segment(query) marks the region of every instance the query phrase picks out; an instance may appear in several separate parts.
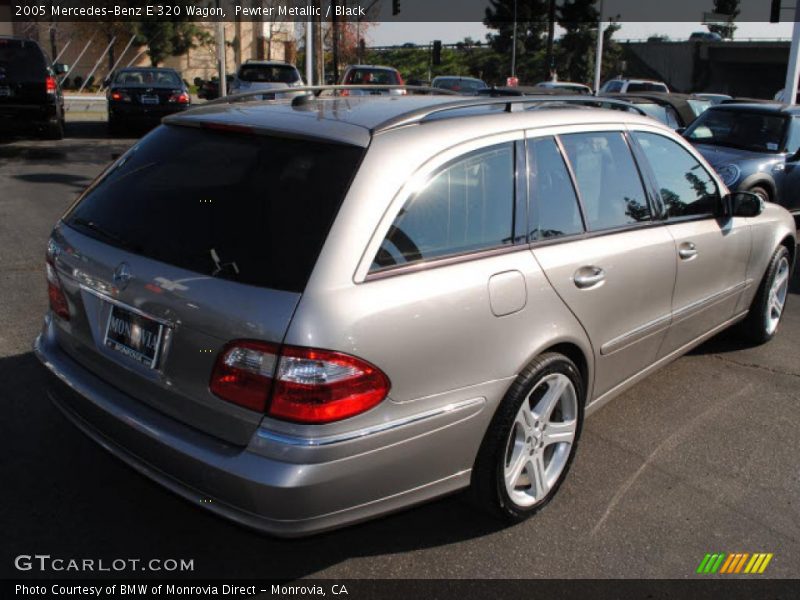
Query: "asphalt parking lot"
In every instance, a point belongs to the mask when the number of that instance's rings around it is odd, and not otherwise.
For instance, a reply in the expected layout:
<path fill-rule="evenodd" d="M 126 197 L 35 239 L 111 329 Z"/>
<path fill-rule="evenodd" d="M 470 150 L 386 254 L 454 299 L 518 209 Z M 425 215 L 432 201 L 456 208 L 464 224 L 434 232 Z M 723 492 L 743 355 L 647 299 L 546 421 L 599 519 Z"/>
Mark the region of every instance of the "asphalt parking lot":
<path fill-rule="evenodd" d="M 14 555 L 40 553 L 66 557 L 164 557 L 194 559 L 194 577 L 333 578 L 522 578 L 691 577 L 706 552 L 774 552 L 774 557 L 763 577 L 796 577 L 800 571 L 800 279 L 795 273 L 786 315 L 776 340 L 762 347 L 745 348 L 729 333 L 715 338 L 632 389 L 588 419 L 571 474 L 553 502 L 532 520 L 506 529 L 475 512 L 456 495 L 376 521 L 308 539 L 288 541 L 273 539 L 230 524 L 175 496 L 121 464 L 67 423 L 47 400 L 42 389 L 48 375 L 30 351 L 47 305 L 44 269 L 45 242 L 52 225 L 81 190 L 117 154 L 133 143 L 133 139 L 108 139 L 103 122 L 69 122 L 66 139 L 59 141 L 0 141 L 0 480 L 3 484 L 0 577 L 20 576 L 12 565 Z"/>

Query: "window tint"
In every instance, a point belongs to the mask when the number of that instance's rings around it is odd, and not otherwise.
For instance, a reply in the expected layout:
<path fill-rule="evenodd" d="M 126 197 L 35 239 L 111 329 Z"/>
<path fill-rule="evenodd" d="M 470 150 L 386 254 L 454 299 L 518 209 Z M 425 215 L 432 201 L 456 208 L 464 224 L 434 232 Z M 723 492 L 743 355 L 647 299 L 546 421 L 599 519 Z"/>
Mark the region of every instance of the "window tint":
<path fill-rule="evenodd" d="M 554 139 L 549 137 L 535 140 L 529 143 L 529 164 L 530 174 L 529 189 L 532 221 L 531 240 L 538 240 L 584 232 L 576 195 L 568 171 Z"/>
<path fill-rule="evenodd" d="M 651 216 L 640 177 L 629 148 L 620 132 L 597 132 L 563 135 L 561 139 L 575 174 L 585 213 L 588 229 L 593 230 L 607 229 L 649 220 Z"/>
<path fill-rule="evenodd" d="M 611 93 L 620 92 L 622 88 L 623 84 L 621 81 L 616 80 L 607 84 L 605 91 Z"/>
<path fill-rule="evenodd" d="M 688 152 L 677 143 L 661 135 L 641 132 L 635 132 L 633 135 L 643 150 L 653 172 L 669 217 L 677 217 L 713 214 L 717 203 L 718 191 L 715 182 L 702 165 Z"/>
<path fill-rule="evenodd" d="M 512 244 L 513 234 L 514 192 L 514 148 L 512 142 L 477 151 L 452 163 L 436 175 L 418 192 L 407 201 L 389 231 L 374 261 L 373 270 L 454 254 Z"/>
<path fill-rule="evenodd" d="M 261 286 L 298 292 L 303 290 L 335 216 L 364 152 L 362 148 L 312 141 L 212 131 L 178 126 L 161 126 L 142 140 L 91 188 L 65 219 L 67 225 L 99 240 L 160 261 L 206 275 Z"/>
<path fill-rule="evenodd" d="M 238 78 L 243 81 L 251 82 L 286 83 L 294 83 L 300 80 L 297 70 L 293 67 L 289 65 L 273 65 L 245 64 L 239 69 Z"/>
<path fill-rule="evenodd" d="M 790 122 L 787 139 L 786 147 L 786 151 L 791 154 L 797 153 L 800 148 L 800 119 L 797 117 L 793 117 Z"/>
<path fill-rule="evenodd" d="M 128 70 L 120 72 L 115 79 L 115 83 L 125 85 L 155 85 L 180 87 L 182 83 L 177 73 L 173 71 L 141 69 L 143 70 Z"/>
<path fill-rule="evenodd" d="M 655 92 L 662 92 L 667 93 L 668 89 L 662 84 L 646 82 L 638 82 L 634 83 L 629 83 L 626 91 L 629 93 L 642 92 L 652 91 Z"/>
<path fill-rule="evenodd" d="M 366 85 L 370 84 L 383 85 L 400 85 L 400 80 L 396 71 L 388 69 L 362 68 L 358 68 L 348 72 L 345 83 L 356 85 Z"/>
<path fill-rule="evenodd" d="M 0 39 L 0 71 L 6 84 L 11 83 L 44 80 L 47 73 L 45 59 L 40 49 L 35 43 L 16 40 L 6 40 Z"/>

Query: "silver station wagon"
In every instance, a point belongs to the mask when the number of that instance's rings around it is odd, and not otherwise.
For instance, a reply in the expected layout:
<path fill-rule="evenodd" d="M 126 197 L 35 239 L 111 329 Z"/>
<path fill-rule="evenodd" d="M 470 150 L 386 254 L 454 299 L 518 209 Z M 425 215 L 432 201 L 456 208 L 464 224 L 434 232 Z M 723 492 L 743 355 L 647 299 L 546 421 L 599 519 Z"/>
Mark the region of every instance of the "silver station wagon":
<path fill-rule="evenodd" d="M 529 516 L 550 501 L 569 471 L 585 416 L 657 369 L 732 324 L 752 343 L 767 342 L 778 328 L 796 255 L 796 225 L 784 209 L 747 193 L 731 193 L 698 152 L 671 130 L 640 115 L 528 98 L 475 99 L 424 95 L 324 97 L 286 101 L 218 102 L 170 117 L 105 170 L 56 224 L 46 252 L 50 308 L 34 350 L 53 374 L 51 399 L 69 420 L 113 454 L 174 492 L 236 522 L 281 536 L 298 536 L 350 524 L 467 488 L 476 504 L 511 523 Z"/>

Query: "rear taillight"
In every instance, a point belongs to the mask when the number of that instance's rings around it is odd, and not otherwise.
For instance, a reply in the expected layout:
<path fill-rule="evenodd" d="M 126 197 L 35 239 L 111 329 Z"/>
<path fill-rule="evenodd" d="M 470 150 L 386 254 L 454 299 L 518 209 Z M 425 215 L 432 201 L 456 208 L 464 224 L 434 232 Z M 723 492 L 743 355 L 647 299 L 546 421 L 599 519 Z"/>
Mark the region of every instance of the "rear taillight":
<path fill-rule="evenodd" d="M 404 79 L 403 79 L 401 74 L 398 72 L 396 72 L 397 80 L 398 78 L 399 85 L 405 85 Z M 405 89 L 400 89 L 399 91 L 400 95 L 405 95 L 407 94 L 407 90 Z"/>
<path fill-rule="evenodd" d="M 52 76 L 47 76 L 45 81 L 46 85 L 46 90 L 48 94 L 55 94 L 57 87 L 57 83 L 56 79 Z"/>
<path fill-rule="evenodd" d="M 251 409 L 263 411 L 276 418 L 302 423 L 326 423 L 354 416 L 375 406 L 387 396 L 390 386 L 388 378 L 376 367 L 358 358 L 338 352 L 289 346 L 278 347 L 272 344 L 250 341 L 237 341 L 226 346 L 217 361 L 211 380 L 210 390 L 221 398 Z"/>
<path fill-rule="evenodd" d="M 188 94 L 184 93 L 180 93 L 178 94 L 174 94 L 170 96 L 169 101 L 171 103 L 186 104 L 190 103 L 190 98 Z"/>
<path fill-rule="evenodd" d="M 54 265 L 51 259 L 48 259 L 46 263 L 46 272 L 48 288 L 49 304 L 52 312 L 62 319 L 66 320 L 70 319 L 68 304 L 61 283 Z"/>
<path fill-rule="evenodd" d="M 110 96 L 111 100 L 118 101 L 130 102 L 131 98 L 129 94 L 122 92 L 117 91 L 113 91 Z"/>

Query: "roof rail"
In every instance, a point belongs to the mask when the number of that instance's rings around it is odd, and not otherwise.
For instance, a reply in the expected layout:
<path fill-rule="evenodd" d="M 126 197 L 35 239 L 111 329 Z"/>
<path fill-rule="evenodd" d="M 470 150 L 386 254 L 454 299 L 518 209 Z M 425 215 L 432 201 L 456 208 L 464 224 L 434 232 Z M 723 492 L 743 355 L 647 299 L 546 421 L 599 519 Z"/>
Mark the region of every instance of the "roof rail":
<path fill-rule="evenodd" d="M 646 112 L 632 104 L 621 100 L 588 96 L 572 95 L 547 95 L 545 96 L 521 96 L 483 99 L 467 98 L 416 109 L 407 112 L 393 117 L 373 128 L 373 133 L 411 124 L 424 122 L 427 117 L 450 111 L 474 107 L 504 105 L 505 112 L 517 112 L 525 109 L 524 104 L 534 104 L 528 109 L 535 109 L 559 107 L 576 106 L 619 109 L 637 113 L 644 116 L 648 116 Z"/>
<path fill-rule="evenodd" d="M 426 86 L 402 85 L 383 85 L 373 84 L 371 85 L 337 85 L 303 86 L 255 90 L 226 96 L 204 103 L 203 106 L 222 104 L 226 104 L 251 100 L 262 100 L 264 96 L 283 94 L 294 94 L 298 92 L 310 92 L 317 96 L 326 91 L 363 90 L 370 90 L 385 91 L 397 89 L 446 95 L 460 96 L 455 92 L 448 90 Z"/>

